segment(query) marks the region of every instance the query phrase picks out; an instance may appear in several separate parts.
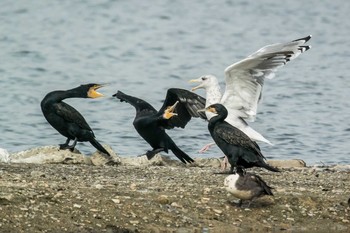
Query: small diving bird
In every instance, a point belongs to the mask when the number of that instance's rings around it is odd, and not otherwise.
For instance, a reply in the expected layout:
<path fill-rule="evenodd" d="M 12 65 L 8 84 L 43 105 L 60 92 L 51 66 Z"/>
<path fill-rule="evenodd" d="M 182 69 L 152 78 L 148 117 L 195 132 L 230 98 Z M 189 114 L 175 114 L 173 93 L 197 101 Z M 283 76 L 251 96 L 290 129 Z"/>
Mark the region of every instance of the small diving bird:
<path fill-rule="evenodd" d="M 215 114 L 209 121 L 208 128 L 211 135 L 214 141 L 227 157 L 229 162 L 231 166 L 230 173 L 234 173 L 234 169 L 239 170 L 244 170 L 245 168 L 258 167 L 262 167 L 268 170 L 275 172 L 279 172 L 278 169 L 271 166 L 265 162 L 265 158 L 262 153 L 257 143 L 253 141 L 244 133 L 242 131 L 226 122 L 225 120 L 228 115 L 228 112 L 224 105 L 220 104 L 215 104 L 208 106 L 205 110 Z"/>
<path fill-rule="evenodd" d="M 256 199 L 260 197 L 265 195 L 269 195 L 273 196 L 272 189 L 271 187 L 267 185 L 265 181 L 259 176 L 255 174 L 251 173 L 247 173 L 237 172 L 238 173 L 227 176 L 224 181 L 224 186 L 226 190 L 232 194 L 236 198 L 240 199 L 238 205 L 242 206 L 244 200 L 250 201 L 248 202 L 248 209 L 252 202 Z"/>
<path fill-rule="evenodd" d="M 74 108 L 63 101 L 64 99 L 71 98 L 97 98 L 104 95 L 96 91 L 104 85 L 98 84 L 86 84 L 66 91 L 59 90 L 48 93 L 41 102 L 41 108 L 44 116 L 50 125 L 58 131 L 59 133 L 68 138 L 64 144 L 60 144 L 60 149 L 69 149 L 73 151 L 78 141 L 80 142 L 89 141 L 97 150 L 110 156 L 106 149 L 95 139 L 95 136 L 92 130 L 82 115 Z M 73 144 L 69 145 L 70 140 L 74 140 Z"/>
<path fill-rule="evenodd" d="M 168 153 L 168 149 L 172 151 L 178 159 L 184 163 L 191 163 L 195 161 L 178 147 L 166 132 L 165 129 L 171 129 L 175 127 L 179 127 L 184 128 L 193 116 L 194 117 L 205 119 L 206 117 L 204 112 L 197 112 L 205 107 L 205 99 L 198 95 L 187 90 L 175 88 L 170 88 L 167 92 L 163 105 L 158 111 L 148 103 L 141 99 L 125 94 L 120 91 L 113 95 L 114 97 L 118 98 L 121 102 L 125 101 L 135 107 L 136 111 L 136 115 L 133 122 L 134 127 L 139 134 L 153 149 L 146 152 L 147 159 L 152 159 L 154 155 L 162 151 Z"/>
<path fill-rule="evenodd" d="M 197 79 L 190 80 L 190 82 L 196 82 L 201 83 L 197 86 L 192 88 L 192 91 L 202 88 L 206 89 L 206 107 L 218 103 L 224 104 L 228 111 L 228 116 L 225 121 L 234 126 L 242 131 L 254 141 L 258 141 L 270 144 L 272 143 L 248 125 L 246 121 L 254 121 L 256 117 L 258 104 L 262 96 L 262 90 L 265 79 L 269 79 L 273 78 L 277 69 L 285 65 L 290 61 L 296 58 L 302 53 L 310 49 L 312 47 L 304 44 L 311 39 L 311 34 L 309 36 L 291 41 L 291 42 L 268 45 L 260 49 L 246 58 L 225 68 L 225 80 L 226 86 L 223 95 L 221 92 L 218 80 L 214 75 L 204 75 Z M 202 148 L 201 152 L 206 151 L 213 144 L 209 144 Z M 211 113 L 205 112 L 209 121 L 213 115 Z"/>

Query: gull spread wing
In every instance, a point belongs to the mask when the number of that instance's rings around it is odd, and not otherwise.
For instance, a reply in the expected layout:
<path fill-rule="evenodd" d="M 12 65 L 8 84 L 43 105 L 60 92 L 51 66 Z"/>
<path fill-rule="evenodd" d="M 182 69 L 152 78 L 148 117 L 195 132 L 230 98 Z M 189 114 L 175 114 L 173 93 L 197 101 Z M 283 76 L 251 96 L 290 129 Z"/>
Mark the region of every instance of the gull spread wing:
<path fill-rule="evenodd" d="M 237 116 L 254 121 L 257 113 L 257 106 L 262 94 L 262 90 L 265 78 L 273 78 L 274 74 L 278 68 L 283 66 L 290 61 L 294 59 L 304 52 L 311 48 L 310 46 L 304 45 L 312 36 L 306 36 L 308 37 L 298 39 L 290 42 L 268 45 L 260 49 L 246 58 L 238 62 L 231 65 L 225 69 L 225 77 L 226 87 L 225 92 L 222 98 L 221 103 L 226 106 L 226 108 L 238 111 Z"/>

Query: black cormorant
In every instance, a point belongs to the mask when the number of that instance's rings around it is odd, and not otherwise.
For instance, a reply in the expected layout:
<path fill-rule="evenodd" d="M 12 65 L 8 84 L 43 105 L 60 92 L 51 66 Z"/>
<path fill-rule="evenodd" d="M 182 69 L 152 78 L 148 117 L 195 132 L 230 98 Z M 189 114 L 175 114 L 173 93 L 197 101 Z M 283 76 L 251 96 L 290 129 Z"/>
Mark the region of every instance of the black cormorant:
<path fill-rule="evenodd" d="M 248 207 L 250 206 L 251 202 L 260 197 L 265 195 L 269 195 L 274 196 L 271 190 L 272 188 L 266 184 L 266 182 L 259 176 L 255 174 L 251 173 L 247 173 L 237 172 L 238 173 L 227 176 L 224 181 L 224 186 L 228 192 L 229 192 L 235 197 L 240 199 L 239 204 L 240 207 L 245 199 L 249 201 Z"/>
<path fill-rule="evenodd" d="M 70 98 L 97 98 L 103 96 L 103 95 L 96 91 L 98 89 L 103 86 L 99 84 L 86 84 L 66 91 L 60 90 L 51 92 L 47 94 L 41 102 L 41 107 L 43 114 L 52 127 L 54 128 L 61 134 L 68 138 L 64 144 L 60 144 L 60 149 L 69 149 L 73 151 L 77 141 L 88 141 L 98 150 L 110 156 L 110 155 L 103 147 L 100 143 L 96 141 L 94 134 L 92 130 L 82 115 L 75 109 L 71 106 L 62 101 L 65 99 Z M 74 140 L 73 144 L 69 145 L 70 140 Z"/>
<path fill-rule="evenodd" d="M 154 149 L 146 152 L 147 158 L 150 159 L 156 154 L 162 151 L 167 153 L 170 149 L 176 156 L 180 160 L 184 163 L 189 163 L 194 162 L 192 158 L 180 149 L 177 146 L 166 132 L 165 129 L 171 129 L 175 127 L 179 127 L 184 128 L 191 118 L 192 117 L 199 117 L 205 119 L 206 117 L 204 112 L 197 112 L 205 107 L 205 99 L 198 95 L 187 90 L 175 88 L 168 89 L 162 108 L 158 111 L 144 100 L 122 93 L 124 92 L 119 91 L 115 94 L 113 96 L 134 106 L 136 110 L 136 115 L 133 124 L 136 130 L 143 139 Z"/>
<path fill-rule="evenodd" d="M 257 143 L 253 141 L 245 134 L 242 131 L 226 122 L 225 119 L 228 113 L 226 108 L 221 104 L 213 104 L 206 108 L 206 110 L 215 114 L 209 121 L 208 128 L 212 137 L 217 145 L 223 152 L 226 155 L 231 166 L 230 172 L 233 173 L 233 169 L 241 169 L 253 167 L 262 167 L 266 169 L 271 171 L 278 172 L 279 170 L 269 165 L 265 162 L 265 158 L 261 152 L 259 147 Z"/>

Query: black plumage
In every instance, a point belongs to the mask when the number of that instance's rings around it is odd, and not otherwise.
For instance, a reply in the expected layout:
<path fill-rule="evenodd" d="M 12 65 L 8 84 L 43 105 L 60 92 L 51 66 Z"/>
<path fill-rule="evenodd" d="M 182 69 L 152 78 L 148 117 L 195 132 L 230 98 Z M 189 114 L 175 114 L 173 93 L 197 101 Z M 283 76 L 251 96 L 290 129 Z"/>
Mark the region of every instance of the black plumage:
<path fill-rule="evenodd" d="M 237 128 L 224 121 L 228 113 L 226 108 L 221 104 L 214 104 L 207 107 L 206 110 L 211 112 L 217 114 L 217 115 L 211 118 L 208 125 L 208 128 L 213 139 L 218 146 L 228 158 L 228 160 L 231 166 L 231 174 L 234 170 L 236 168 L 242 169 L 254 167 L 262 167 L 266 169 L 271 171 L 278 172 L 279 170 L 269 165 L 265 162 L 265 158 L 262 153 L 257 143 L 253 141 L 245 134 Z"/>
<path fill-rule="evenodd" d="M 64 99 L 71 98 L 96 98 L 104 96 L 96 91 L 96 90 L 103 86 L 99 84 L 87 84 L 68 90 L 64 91 L 60 90 L 51 92 L 46 95 L 41 102 L 41 107 L 43 114 L 52 127 L 56 129 L 59 133 L 68 138 L 64 144 L 60 144 L 60 149 L 69 149 L 73 151 L 75 146 L 78 141 L 81 142 L 88 141 L 98 150 L 108 155 L 110 155 L 96 139 L 92 129 L 90 127 L 82 115 L 74 108 L 63 101 Z M 74 140 L 73 144 L 69 145 L 70 140 Z"/>
<path fill-rule="evenodd" d="M 184 163 L 189 163 L 193 162 L 193 159 L 179 148 L 178 147 L 166 132 L 165 129 L 171 129 L 175 127 L 179 127 L 184 128 L 191 118 L 192 117 L 198 117 L 206 119 L 205 113 L 197 111 L 205 107 L 205 99 L 187 90 L 175 88 L 168 89 L 162 108 L 158 111 L 151 105 L 142 99 L 127 95 L 120 91 L 113 95 L 113 96 L 134 106 L 136 110 L 136 115 L 133 122 L 134 127 L 139 134 L 153 149 L 146 152 L 148 159 L 150 159 L 156 154 L 162 151 L 167 153 L 170 149 L 176 156 L 180 160 Z"/>

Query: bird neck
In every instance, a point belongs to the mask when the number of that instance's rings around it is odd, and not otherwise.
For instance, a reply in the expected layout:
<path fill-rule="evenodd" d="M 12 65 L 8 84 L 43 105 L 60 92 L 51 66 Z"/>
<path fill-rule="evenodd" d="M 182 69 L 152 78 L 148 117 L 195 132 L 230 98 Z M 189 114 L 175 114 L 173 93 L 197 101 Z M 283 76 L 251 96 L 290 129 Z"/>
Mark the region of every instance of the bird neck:
<path fill-rule="evenodd" d="M 216 124 L 216 123 L 220 122 L 224 122 L 224 121 L 226 118 L 228 114 L 228 113 L 229 112 L 225 111 L 220 114 L 214 116 L 209 120 L 209 124 L 208 125 L 209 129 L 215 126 Z"/>
<path fill-rule="evenodd" d="M 81 87 L 79 87 L 64 91 L 54 91 L 49 93 L 45 98 L 46 99 L 49 101 L 55 102 L 59 102 L 65 99 L 70 98 L 87 98 L 87 93 L 84 91 L 79 88 Z"/>
<path fill-rule="evenodd" d="M 206 91 L 206 107 L 210 106 L 211 105 L 216 103 L 220 103 L 221 98 L 222 96 L 220 88 L 221 87 L 217 84 L 215 84 L 207 88 Z"/>

